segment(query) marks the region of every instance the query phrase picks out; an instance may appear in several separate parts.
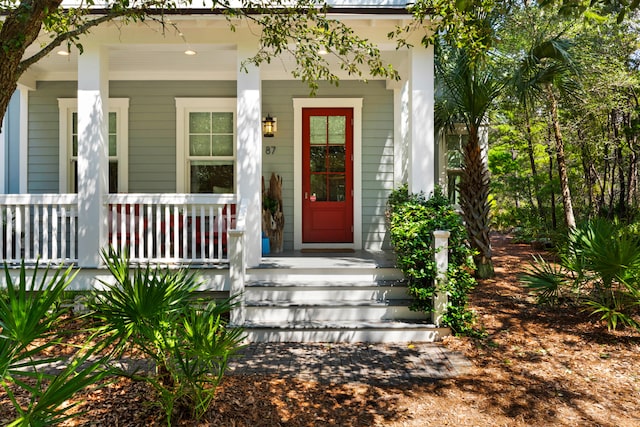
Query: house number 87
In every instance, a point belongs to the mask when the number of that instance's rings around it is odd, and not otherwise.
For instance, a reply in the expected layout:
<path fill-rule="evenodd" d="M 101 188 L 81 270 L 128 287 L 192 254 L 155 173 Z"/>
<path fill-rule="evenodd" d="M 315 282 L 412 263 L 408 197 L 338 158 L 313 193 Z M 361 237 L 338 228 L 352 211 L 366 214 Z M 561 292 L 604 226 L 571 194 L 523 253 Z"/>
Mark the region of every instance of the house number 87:
<path fill-rule="evenodd" d="M 265 154 L 267 155 L 271 155 L 275 154 L 276 150 L 276 146 L 266 146 L 265 149 Z"/>

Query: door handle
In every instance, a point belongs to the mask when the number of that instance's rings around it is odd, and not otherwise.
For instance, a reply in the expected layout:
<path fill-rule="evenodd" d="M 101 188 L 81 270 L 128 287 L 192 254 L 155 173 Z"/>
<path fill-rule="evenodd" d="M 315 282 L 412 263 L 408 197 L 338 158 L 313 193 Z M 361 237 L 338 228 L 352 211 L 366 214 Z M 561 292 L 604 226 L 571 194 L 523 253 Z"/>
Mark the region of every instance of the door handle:
<path fill-rule="evenodd" d="M 308 199 L 308 192 L 305 192 L 305 197 L 304 195 L 305 200 Z"/>

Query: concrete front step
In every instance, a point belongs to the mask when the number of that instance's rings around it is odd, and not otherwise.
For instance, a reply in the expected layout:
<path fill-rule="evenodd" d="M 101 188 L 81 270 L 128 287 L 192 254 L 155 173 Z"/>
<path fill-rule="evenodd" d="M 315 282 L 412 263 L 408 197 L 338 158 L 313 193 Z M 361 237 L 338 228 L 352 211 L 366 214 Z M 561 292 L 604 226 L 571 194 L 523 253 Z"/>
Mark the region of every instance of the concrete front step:
<path fill-rule="evenodd" d="M 450 330 L 446 328 L 440 328 L 431 324 L 416 322 L 406 322 L 391 321 L 387 322 L 290 322 L 284 323 L 258 322 L 248 322 L 244 325 L 247 341 L 252 342 L 335 342 L 349 343 L 362 342 L 391 343 L 422 342 L 432 342 L 437 341 L 450 334 Z"/>
<path fill-rule="evenodd" d="M 381 263 L 374 260 L 335 256 L 333 257 L 265 258 L 260 266 L 247 270 L 245 293 L 245 328 L 249 341 L 259 342 L 430 342 L 441 339 L 450 330 L 429 325 L 430 316 L 408 310 L 410 304 L 402 272 L 388 263 Z"/>
<path fill-rule="evenodd" d="M 389 284 L 376 284 L 356 282 L 342 283 L 330 283 L 320 282 L 295 285 L 288 283 L 279 283 L 269 282 L 269 286 L 263 282 L 246 284 L 245 293 L 245 299 L 253 301 L 281 301 L 302 302 L 330 300 L 341 301 L 355 301 L 360 300 L 381 301 L 407 298 L 407 287 L 393 282 Z"/>
<path fill-rule="evenodd" d="M 248 282 L 261 281 L 286 282 L 300 284 L 322 281 L 327 282 L 349 282 L 372 283 L 385 280 L 402 280 L 403 276 L 402 272 L 395 268 L 339 267 L 328 265 L 329 266 L 312 268 L 311 267 L 287 268 L 263 267 L 247 269 L 246 279 Z"/>
<path fill-rule="evenodd" d="M 424 313 L 410 311 L 407 306 L 411 303 L 405 300 L 375 301 L 368 300 L 362 301 L 341 301 L 337 300 L 321 301 L 316 301 L 304 303 L 285 301 L 245 301 L 247 321 L 268 322 L 276 323 L 302 321 L 371 321 L 394 320 L 425 320 Z"/>

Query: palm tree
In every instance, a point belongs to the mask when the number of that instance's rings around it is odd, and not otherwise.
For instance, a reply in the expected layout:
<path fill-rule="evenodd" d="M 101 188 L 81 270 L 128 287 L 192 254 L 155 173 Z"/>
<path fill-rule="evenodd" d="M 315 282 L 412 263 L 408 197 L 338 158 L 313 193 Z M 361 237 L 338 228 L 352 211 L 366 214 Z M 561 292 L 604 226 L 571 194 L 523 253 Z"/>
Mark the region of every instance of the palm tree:
<path fill-rule="evenodd" d="M 436 74 L 440 84 L 440 95 L 436 105 L 436 122 L 440 127 L 451 126 L 456 122 L 465 124 L 469 137 L 463 148 L 463 170 L 459 189 L 462 212 L 471 245 L 477 252 L 474 258 L 477 269 L 477 276 L 481 278 L 492 277 L 494 273 L 489 235 L 490 227 L 489 213 L 490 207 L 488 199 L 490 178 L 486 160 L 481 143 L 481 132 L 488 120 L 487 115 L 490 107 L 504 85 L 480 57 L 474 59 L 462 48 L 449 48 L 446 53 L 442 51 L 437 55 Z"/>
<path fill-rule="evenodd" d="M 560 181 L 565 220 L 568 227 L 573 230 L 576 225 L 568 177 L 566 159 L 558 112 L 558 93 L 574 96 L 578 91 L 579 86 L 574 76 L 579 73 L 569 52 L 572 42 L 558 35 L 547 39 L 540 37 L 536 38 L 526 55 L 522 58 L 511 80 L 512 86 L 514 87 L 525 108 L 537 98 L 545 101 L 548 108 L 555 141 L 555 151 Z"/>

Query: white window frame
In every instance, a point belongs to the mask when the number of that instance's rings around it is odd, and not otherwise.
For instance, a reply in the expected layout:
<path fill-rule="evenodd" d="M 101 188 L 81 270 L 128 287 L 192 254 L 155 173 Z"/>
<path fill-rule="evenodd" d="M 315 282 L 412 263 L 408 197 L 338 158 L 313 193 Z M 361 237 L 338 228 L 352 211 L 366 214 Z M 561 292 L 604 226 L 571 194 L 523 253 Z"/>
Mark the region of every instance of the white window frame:
<path fill-rule="evenodd" d="M 449 194 L 450 190 L 456 192 L 456 200 L 459 200 L 460 195 L 457 189 L 451 188 L 451 176 L 456 175 L 461 176 L 464 167 L 452 167 L 449 163 L 448 159 L 449 159 L 448 137 L 454 136 L 458 138 L 460 155 L 464 156 L 463 147 L 463 138 L 468 136 L 468 132 L 465 126 L 461 124 L 456 124 L 453 129 L 445 129 L 441 130 L 440 161 L 442 166 L 441 185 L 444 191 L 444 195 L 449 198 Z M 452 203 L 455 209 L 460 209 L 459 204 L 453 201 Z"/>
<path fill-rule="evenodd" d="M 59 189 L 60 193 L 72 193 L 71 184 L 73 182 L 71 178 L 72 168 L 70 169 L 72 149 L 72 114 L 77 112 L 77 98 L 58 98 L 59 114 Z M 118 166 L 118 193 L 128 193 L 128 122 L 129 98 L 109 98 L 109 113 L 116 113 L 117 156 L 113 157 L 109 156 L 109 161 L 113 160 L 117 160 Z"/>
<path fill-rule="evenodd" d="M 234 183 L 233 181 L 234 192 L 237 192 L 238 185 L 237 180 L 238 173 L 237 152 L 237 140 L 238 136 L 237 123 L 237 98 L 175 98 L 176 108 L 176 191 L 179 193 L 190 193 L 190 179 L 189 175 L 190 171 L 188 164 L 190 160 L 189 151 L 189 130 L 188 126 L 189 120 L 189 113 L 193 112 L 228 113 L 233 113 L 233 156 L 219 156 L 221 160 L 232 160 L 234 169 Z"/>

